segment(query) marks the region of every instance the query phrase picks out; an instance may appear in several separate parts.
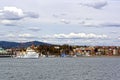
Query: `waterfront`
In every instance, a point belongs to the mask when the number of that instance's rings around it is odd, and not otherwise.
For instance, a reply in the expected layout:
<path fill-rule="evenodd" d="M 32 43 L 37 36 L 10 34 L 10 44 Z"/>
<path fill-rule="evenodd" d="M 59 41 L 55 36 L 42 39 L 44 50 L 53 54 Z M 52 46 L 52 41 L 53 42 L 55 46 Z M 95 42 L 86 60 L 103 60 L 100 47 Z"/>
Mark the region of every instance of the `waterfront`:
<path fill-rule="evenodd" d="M 5 58 L 0 58 L 0 80 L 119 80 L 120 78 L 120 58 L 118 57 L 98 57 L 97 58 L 83 57 L 84 58 L 80 57 L 82 58 L 49 58 L 31 59 L 23 59 Z"/>

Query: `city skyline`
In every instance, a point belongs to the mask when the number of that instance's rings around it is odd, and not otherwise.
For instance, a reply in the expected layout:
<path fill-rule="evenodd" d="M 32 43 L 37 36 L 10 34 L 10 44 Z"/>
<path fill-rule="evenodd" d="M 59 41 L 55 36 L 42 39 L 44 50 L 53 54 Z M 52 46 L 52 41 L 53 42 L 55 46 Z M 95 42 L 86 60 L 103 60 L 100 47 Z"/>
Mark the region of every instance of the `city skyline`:
<path fill-rule="evenodd" d="M 58 44 L 87 45 L 111 45 L 120 46 L 120 15 L 119 17 L 120 11 L 120 1 L 118 0 L 75 0 L 77 1 L 71 0 L 43 0 L 45 1 L 39 0 L 34 0 L 36 1 L 30 0 L 24 0 L 26 1 L 18 0 L 0 0 L 0 31 L 0 41 L 9 41 L 20 42 L 35 41 L 40 41 L 54 44 Z"/>

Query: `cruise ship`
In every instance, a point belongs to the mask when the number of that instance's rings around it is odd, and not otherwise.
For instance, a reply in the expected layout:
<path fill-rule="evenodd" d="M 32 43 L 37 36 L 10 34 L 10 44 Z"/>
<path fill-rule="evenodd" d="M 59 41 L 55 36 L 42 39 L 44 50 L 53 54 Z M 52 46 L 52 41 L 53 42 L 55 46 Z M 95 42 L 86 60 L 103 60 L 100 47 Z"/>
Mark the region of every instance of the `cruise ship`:
<path fill-rule="evenodd" d="M 17 58 L 39 58 L 39 53 L 35 52 L 35 50 L 34 50 L 30 47 L 28 47 L 24 53 L 24 51 L 17 54 L 16 57 Z"/>

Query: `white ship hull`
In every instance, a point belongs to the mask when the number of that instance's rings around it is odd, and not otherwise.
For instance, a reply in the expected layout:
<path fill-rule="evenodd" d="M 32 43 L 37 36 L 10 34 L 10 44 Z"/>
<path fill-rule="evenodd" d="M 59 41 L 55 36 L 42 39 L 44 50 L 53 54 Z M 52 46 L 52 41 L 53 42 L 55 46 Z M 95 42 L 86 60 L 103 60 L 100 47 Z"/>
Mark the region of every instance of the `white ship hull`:
<path fill-rule="evenodd" d="M 16 58 L 39 58 L 39 55 L 24 55 L 22 56 L 16 56 Z"/>

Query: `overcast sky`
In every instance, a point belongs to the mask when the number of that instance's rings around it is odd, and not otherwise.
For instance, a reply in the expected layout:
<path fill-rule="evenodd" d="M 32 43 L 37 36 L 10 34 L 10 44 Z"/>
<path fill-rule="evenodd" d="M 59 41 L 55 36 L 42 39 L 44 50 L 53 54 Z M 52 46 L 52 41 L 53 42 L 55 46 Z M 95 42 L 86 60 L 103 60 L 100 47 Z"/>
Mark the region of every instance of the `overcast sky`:
<path fill-rule="evenodd" d="M 17 42 L 34 41 L 34 40 L 46 42 L 56 44 L 70 44 L 75 45 L 73 44 L 84 45 L 116 45 L 120 46 L 120 0 L 0 0 L 0 41 L 13 41 Z"/>

